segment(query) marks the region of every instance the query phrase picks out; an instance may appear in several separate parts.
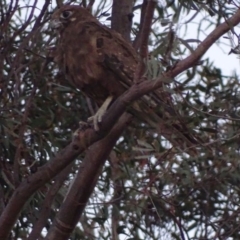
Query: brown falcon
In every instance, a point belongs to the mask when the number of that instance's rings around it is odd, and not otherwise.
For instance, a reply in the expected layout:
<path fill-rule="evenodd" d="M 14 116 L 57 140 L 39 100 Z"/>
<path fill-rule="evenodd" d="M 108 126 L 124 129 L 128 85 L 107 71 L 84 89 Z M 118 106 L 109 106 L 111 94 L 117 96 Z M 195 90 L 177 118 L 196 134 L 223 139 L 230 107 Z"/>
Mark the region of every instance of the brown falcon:
<path fill-rule="evenodd" d="M 89 119 L 93 121 L 95 129 L 98 129 L 98 124 L 101 120 L 109 105 L 129 88 L 133 82 L 134 74 L 138 64 L 138 55 L 131 45 L 127 41 L 122 38 L 120 34 L 110 29 L 103 25 L 87 10 L 81 7 L 72 5 L 68 5 L 62 7 L 52 15 L 51 26 L 58 30 L 59 37 L 54 59 L 58 63 L 59 67 L 65 74 L 67 80 L 70 84 L 79 89 L 87 96 L 95 101 L 101 107 L 95 115 Z M 141 104 L 133 104 L 130 110 L 135 116 L 139 117 L 153 127 L 166 138 L 176 146 L 183 148 L 194 146 L 197 142 L 185 125 L 180 119 L 177 113 L 171 108 L 167 102 L 159 92 L 156 91 L 141 99 Z"/>

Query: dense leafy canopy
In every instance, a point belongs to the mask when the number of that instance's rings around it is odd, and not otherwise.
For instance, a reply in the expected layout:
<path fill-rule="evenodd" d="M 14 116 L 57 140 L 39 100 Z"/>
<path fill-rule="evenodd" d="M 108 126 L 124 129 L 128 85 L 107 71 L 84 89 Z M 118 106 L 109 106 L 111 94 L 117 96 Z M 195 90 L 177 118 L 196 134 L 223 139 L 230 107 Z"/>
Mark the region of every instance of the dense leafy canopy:
<path fill-rule="evenodd" d="M 215 65 L 214 60 L 217 56 L 210 58 L 205 57 L 164 85 L 163 90 L 172 97 L 172 104 L 199 139 L 199 143 L 196 147 L 196 154 L 192 156 L 173 145 L 146 124 L 134 119 L 127 126 L 112 149 L 106 149 L 103 159 L 104 166 L 99 168 L 99 179 L 83 213 L 71 235 L 71 239 L 240 239 L 239 198 L 240 191 L 239 142 L 240 121 L 239 114 L 239 76 L 235 73 L 228 75 Z M 55 157 L 57 153 L 71 142 L 73 132 L 78 128 L 78 121 L 84 121 L 96 111 L 97 107 L 91 99 L 87 99 L 81 92 L 68 84 L 52 60 L 51 50 L 54 46 L 54 34 L 48 24 L 52 12 L 61 1 L 32 1 L 4 0 L 0 3 L 0 127 L 1 134 L 0 145 L 0 209 L 2 220 L 13 226 L 11 230 L 11 239 L 36 239 L 46 235 L 61 211 L 62 203 L 67 196 L 70 183 L 83 162 L 87 160 L 87 152 L 91 152 L 91 147 L 81 154 L 63 170 L 34 190 L 30 197 L 24 199 L 25 204 L 13 222 L 9 222 L 5 214 L 9 202 L 17 201 L 17 195 L 24 183 L 32 190 L 31 177 Z M 235 13 L 239 7 L 235 1 L 200 0 L 176 1 L 156 1 L 152 27 L 148 43 L 149 55 L 145 74 L 152 82 L 163 72 L 173 68 L 183 59 L 192 54 L 196 48 L 211 32 Z M 131 28 L 131 39 L 135 47 L 139 45 L 139 29 L 142 25 L 144 14 L 148 9 L 146 0 L 139 1 L 118 1 L 123 10 L 130 6 L 134 16 Z M 85 6 L 93 4 L 92 11 L 101 22 L 110 26 L 112 21 L 118 19 L 112 13 L 112 7 L 117 1 L 99 1 L 70 1 Z M 233 56 L 237 58 L 238 47 L 224 44 L 238 38 L 238 30 L 230 26 L 230 35 L 221 36 L 218 40 L 219 51 L 223 48 L 233 54 L 224 56 L 227 63 Z M 189 37 L 189 31 L 194 31 L 191 22 L 195 22 L 195 37 Z M 94 183 L 84 182 L 91 188 Z M 96 173 L 91 179 L 98 178 Z M 14 216 L 14 207 L 11 212 Z"/>

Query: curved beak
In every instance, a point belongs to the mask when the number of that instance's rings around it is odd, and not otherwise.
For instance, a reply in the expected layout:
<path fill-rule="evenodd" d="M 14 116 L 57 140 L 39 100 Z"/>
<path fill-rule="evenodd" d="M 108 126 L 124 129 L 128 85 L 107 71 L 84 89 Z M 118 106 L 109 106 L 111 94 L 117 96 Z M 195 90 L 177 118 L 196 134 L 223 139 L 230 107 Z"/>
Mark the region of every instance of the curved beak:
<path fill-rule="evenodd" d="M 50 27 L 54 29 L 57 29 L 61 27 L 62 25 L 61 21 L 54 19 L 50 21 Z"/>

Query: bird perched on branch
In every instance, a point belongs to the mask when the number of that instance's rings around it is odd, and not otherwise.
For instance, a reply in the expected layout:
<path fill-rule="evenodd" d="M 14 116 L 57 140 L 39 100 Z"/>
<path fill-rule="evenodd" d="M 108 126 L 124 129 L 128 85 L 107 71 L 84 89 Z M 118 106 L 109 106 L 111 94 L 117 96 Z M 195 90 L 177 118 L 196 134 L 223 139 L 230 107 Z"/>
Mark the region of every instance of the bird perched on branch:
<path fill-rule="evenodd" d="M 134 73 L 137 68 L 139 60 L 137 53 L 133 48 L 130 43 L 123 39 L 120 34 L 108 28 L 100 23 L 88 10 L 78 6 L 70 5 L 66 5 L 57 10 L 52 16 L 51 21 L 51 26 L 57 30 L 59 34 L 57 45 L 54 58 L 65 75 L 67 80 L 73 86 L 81 90 L 87 96 L 95 101 L 100 108 L 95 115 L 90 118 L 94 125 L 94 127 L 97 131 L 102 118 L 110 104 L 126 91 L 133 83 Z M 174 109 L 167 103 L 168 101 L 160 91 L 154 91 L 154 92 L 142 98 L 137 105 L 132 104 L 130 108 L 130 112 L 153 127 L 174 145 L 182 148 L 192 147 L 198 143 Z"/>

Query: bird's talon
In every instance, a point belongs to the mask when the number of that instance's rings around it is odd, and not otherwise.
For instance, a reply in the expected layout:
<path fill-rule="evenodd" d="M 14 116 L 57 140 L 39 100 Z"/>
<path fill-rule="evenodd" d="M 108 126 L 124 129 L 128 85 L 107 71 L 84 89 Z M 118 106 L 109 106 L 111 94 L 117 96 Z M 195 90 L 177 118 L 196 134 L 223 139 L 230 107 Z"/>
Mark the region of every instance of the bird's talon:
<path fill-rule="evenodd" d="M 98 122 L 101 123 L 102 121 L 102 116 L 98 116 Z"/>
<path fill-rule="evenodd" d="M 94 127 L 95 132 L 96 131 L 99 131 L 99 126 L 98 125 L 99 121 L 98 123 L 98 117 L 96 113 L 95 115 L 88 118 L 87 121 L 88 123 L 92 123 Z"/>
<path fill-rule="evenodd" d="M 79 124 L 79 129 L 82 130 L 86 130 L 86 129 L 91 127 L 91 123 L 90 125 L 89 122 L 80 121 Z"/>
<path fill-rule="evenodd" d="M 72 140 L 75 140 L 73 139 L 78 138 L 80 133 L 86 130 L 87 130 L 87 129 L 92 127 L 89 123 L 81 121 L 79 123 L 79 128 L 74 132 L 72 136 Z"/>
<path fill-rule="evenodd" d="M 89 123 L 93 122 L 93 116 L 92 116 L 88 118 L 87 121 Z"/>
<path fill-rule="evenodd" d="M 93 122 L 95 131 L 99 131 L 98 120 L 97 116 L 96 115 L 93 119 Z"/>

